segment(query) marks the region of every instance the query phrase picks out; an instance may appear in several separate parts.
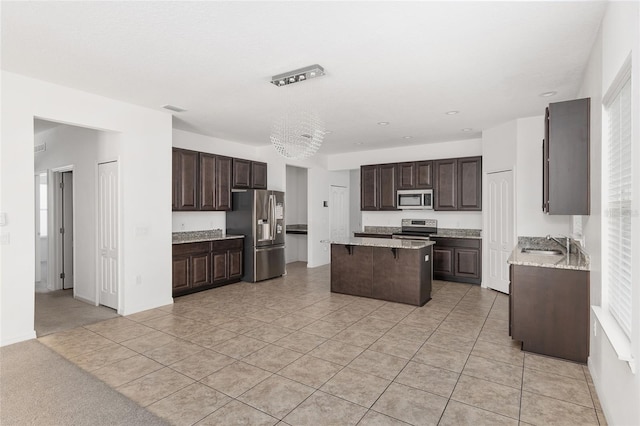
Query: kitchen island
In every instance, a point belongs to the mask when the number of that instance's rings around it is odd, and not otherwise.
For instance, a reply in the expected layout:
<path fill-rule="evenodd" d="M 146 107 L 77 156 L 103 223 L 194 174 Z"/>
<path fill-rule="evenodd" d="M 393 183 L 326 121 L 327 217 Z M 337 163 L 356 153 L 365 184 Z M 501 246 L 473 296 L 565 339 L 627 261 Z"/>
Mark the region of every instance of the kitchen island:
<path fill-rule="evenodd" d="M 331 292 L 340 293 L 414 305 L 421 306 L 431 299 L 432 261 L 432 241 L 423 241 L 374 238 L 349 238 L 322 242 L 331 243 Z"/>

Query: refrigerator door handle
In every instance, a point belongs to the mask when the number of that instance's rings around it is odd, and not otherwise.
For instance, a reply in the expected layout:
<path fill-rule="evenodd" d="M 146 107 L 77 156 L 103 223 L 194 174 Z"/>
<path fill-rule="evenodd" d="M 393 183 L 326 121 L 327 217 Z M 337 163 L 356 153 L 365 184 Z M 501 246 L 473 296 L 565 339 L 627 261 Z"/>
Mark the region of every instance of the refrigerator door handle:
<path fill-rule="evenodd" d="M 271 223 L 272 227 L 271 232 L 271 237 L 272 241 L 275 240 L 276 236 L 276 202 L 275 195 L 271 194 L 273 195 L 270 195 L 271 207 L 271 213 L 270 211 L 271 217 Z"/>

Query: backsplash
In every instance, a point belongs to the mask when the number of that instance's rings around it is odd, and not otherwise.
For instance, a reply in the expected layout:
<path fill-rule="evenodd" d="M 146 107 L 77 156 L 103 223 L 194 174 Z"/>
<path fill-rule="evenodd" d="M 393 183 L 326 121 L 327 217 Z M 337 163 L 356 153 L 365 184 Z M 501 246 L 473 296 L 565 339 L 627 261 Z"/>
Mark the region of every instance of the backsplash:
<path fill-rule="evenodd" d="M 518 246 L 531 248 L 538 249 L 558 249 L 563 247 L 559 245 L 556 241 L 543 237 L 518 236 Z M 574 247 L 578 247 L 580 251 L 585 252 L 580 243 L 580 242 L 572 239 L 571 241 L 572 245 L 572 252 L 574 251 Z"/>
<path fill-rule="evenodd" d="M 185 240 L 208 239 L 221 238 L 224 234 L 222 229 L 212 229 L 208 230 L 195 231 L 179 232 L 173 232 L 172 237 L 173 242 L 181 242 Z"/>
<path fill-rule="evenodd" d="M 364 232 L 367 233 L 392 234 L 401 232 L 401 227 L 381 226 L 365 226 L 364 228 Z"/>

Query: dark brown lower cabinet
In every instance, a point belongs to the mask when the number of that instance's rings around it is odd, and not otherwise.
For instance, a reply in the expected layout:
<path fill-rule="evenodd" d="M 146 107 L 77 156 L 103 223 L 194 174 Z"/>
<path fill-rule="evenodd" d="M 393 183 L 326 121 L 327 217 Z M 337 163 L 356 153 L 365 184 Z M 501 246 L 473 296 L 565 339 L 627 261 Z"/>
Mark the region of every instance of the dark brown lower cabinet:
<path fill-rule="evenodd" d="M 243 239 L 237 239 L 208 241 L 194 243 L 174 244 L 172 249 L 173 253 L 173 261 L 172 288 L 174 297 L 199 291 L 239 281 L 242 274 Z"/>
<path fill-rule="evenodd" d="M 334 292 L 420 306 L 424 305 L 431 297 L 431 246 L 420 249 L 399 249 L 353 245 L 331 244 L 331 291 Z"/>
<path fill-rule="evenodd" d="M 468 283 L 475 284 L 480 284 L 482 276 L 481 271 L 481 254 L 482 240 L 478 239 L 433 237 L 432 240 L 436 243 L 433 247 L 433 255 L 434 259 L 433 274 L 434 279 Z"/>
<path fill-rule="evenodd" d="M 234 239 L 235 240 L 216 241 L 212 249 L 213 284 L 223 283 L 227 283 L 232 280 L 238 281 L 242 275 L 242 263 L 243 249 L 242 240 Z"/>
<path fill-rule="evenodd" d="M 582 363 L 586 363 L 589 353 L 589 271 L 584 271 L 517 265 L 511 265 L 510 302 L 510 330 L 513 339 L 521 341 L 523 350 Z"/>

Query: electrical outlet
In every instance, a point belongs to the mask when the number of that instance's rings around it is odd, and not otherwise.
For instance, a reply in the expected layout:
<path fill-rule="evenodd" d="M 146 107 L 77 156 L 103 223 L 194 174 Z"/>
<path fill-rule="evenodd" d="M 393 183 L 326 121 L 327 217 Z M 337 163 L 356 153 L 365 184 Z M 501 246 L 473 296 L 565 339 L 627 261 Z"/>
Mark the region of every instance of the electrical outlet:
<path fill-rule="evenodd" d="M 141 275 L 137 275 L 136 278 L 136 283 L 137 285 L 141 285 L 142 283 L 142 277 Z"/>
<path fill-rule="evenodd" d="M 0 226 L 4 226 L 7 225 L 7 214 L 4 212 L 0 212 Z"/>
<path fill-rule="evenodd" d="M 183 223 L 180 224 L 180 229 L 183 230 L 185 229 L 185 224 Z"/>
<path fill-rule="evenodd" d="M 3 233 L 5 234 L 0 234 L 0 245 L 9 245 L 10 243 L 10 234 L 8 233 Z"/>

